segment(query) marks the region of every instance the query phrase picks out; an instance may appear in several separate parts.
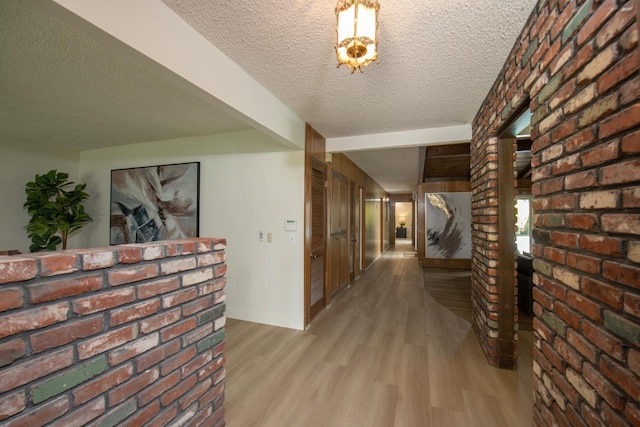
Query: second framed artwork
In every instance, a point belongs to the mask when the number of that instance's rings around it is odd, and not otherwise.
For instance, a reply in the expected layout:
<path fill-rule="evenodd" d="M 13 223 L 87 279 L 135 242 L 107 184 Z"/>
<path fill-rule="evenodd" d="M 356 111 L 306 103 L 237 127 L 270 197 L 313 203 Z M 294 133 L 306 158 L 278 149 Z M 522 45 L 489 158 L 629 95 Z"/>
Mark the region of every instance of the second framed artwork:
<path fill-rule="evenodd" d="M 426 258 L 459 259 L 471 259 L 471 192 L 452 192 L 450 193 L 425 193 L 426 237 Z"/>
<path fill-rule="evenodd" d="M 114 170 L 111 171 L 110 238 L 110 244 L 140 243 L 154 241 L 199 237 L 199 202 L 200 162 L 193 162 Z"/>

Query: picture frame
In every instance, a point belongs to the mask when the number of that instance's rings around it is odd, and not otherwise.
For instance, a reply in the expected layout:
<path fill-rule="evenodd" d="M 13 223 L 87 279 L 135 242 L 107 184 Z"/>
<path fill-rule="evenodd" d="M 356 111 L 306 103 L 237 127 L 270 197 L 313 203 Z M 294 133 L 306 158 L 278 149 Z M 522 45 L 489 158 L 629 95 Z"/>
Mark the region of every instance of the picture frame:
<path fill-rule="evenodd" d="M 425 222 L 426 226 L 425 253 L 427 258 L 458 259 L 471 259 L 471 192 L 450 192 L 448 193 L 425 193 Z"/>
<path fill-rule="evenodd" d="M 199 216 L 200 162 L 191 162 L 111 170 L 110 220 L 110 241 L 112 245 L 199 237 Z"/>

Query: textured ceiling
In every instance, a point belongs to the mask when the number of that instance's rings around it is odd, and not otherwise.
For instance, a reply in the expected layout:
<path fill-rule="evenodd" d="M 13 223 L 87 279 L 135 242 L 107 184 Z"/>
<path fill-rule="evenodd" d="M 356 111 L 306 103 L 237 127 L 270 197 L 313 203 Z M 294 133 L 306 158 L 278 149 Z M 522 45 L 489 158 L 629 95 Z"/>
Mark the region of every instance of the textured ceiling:
<path fill-rule="evenodd" d="M 351 75 L 347 68 L 336 69 L 335 49 L 335 0 L 314 1 L 240 0 L 213 1 L 207 0 L 162 0 L 174 11 L 327 138 L 456 125 L 470 123 L 494 81 L 536 1 L 532 0 L 434 0 L 426 1 L 380 0 L 379 29 L 379 63 L 365 68 L 363 75 Z"/>
<path fill-rule="evenodd" d="M 379 64 L 372 64 L 359 75 L 351 75 L 346 67 L 336 68 L 334 0 L 163 0 L 163 2 L 305 121 L 327 138 L 470 124 L 502 66 L 537 0 L 432 0 L 428 1 L 380 0 Z M 114 49 L 91 35 L 57 20 L 32 3 L 22 0 L 1 0 L 0 11 L 0 137 L 51 144 L 77 150 L 246 129 L 247 125 L 219 110 L 215 100 L 137 52 Z M 421 173 L 420 162 L 413 160 L 416 150 L 399 149 L 346 154 L 390 192 L 411 191 Z"/>
<path fill-rule="evenodd" d="M 164 70 L 155 70 L 147 63 L 138 61 L 135 55 L 125 55 L 112 49 L 52 17 L 42 10 L 23 0 L 1 0 L 0 6 L 0 135 L 7 138 L 48 144 L 75 150 L 79 150 L 248 129 L 247 125 L 222 113 L 208 100 L 184 89 L 185 85 L 192 86 Z"/>

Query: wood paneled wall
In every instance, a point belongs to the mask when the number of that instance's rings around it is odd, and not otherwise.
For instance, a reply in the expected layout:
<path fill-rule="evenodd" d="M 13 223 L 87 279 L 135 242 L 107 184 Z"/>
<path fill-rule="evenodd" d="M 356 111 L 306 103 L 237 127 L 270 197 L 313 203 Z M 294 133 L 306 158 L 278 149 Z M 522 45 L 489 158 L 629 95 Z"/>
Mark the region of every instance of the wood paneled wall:
<path fill-rule="evenodd" d="M 349 197 L 359 201 L 359 193 L 362 188 L 364 199 L 378 201 L 371 205 L 378 206 L 366 213 L 366 202 L 360 208 L 359 215 L 348 215 L 346 241 L 350 242 L 352 238 L 361 239 L 356 241 L 357 253 L 352 260 L 350 250 L 345 251 L 343 245 L 337 245 L 335 250 L 327 241 L 327 258 L 332 260 L 326 263 L 325 280 L 330 283 L 329 278 L 336 278 L 334 268 L 343 269 L 353 264 L 354 270 L 348 280 L 354 280 L 361 275 L 361 259 L 363 268 L 367 268 L 382 252 L 385 240 L 389 244 L 389 231 L 384 238 L 383 227 L 389 228 L 389 224 L 385 224 L 382 207 L 389 197 L 382 187 L 343 154 L 326 154 L 326 139 L 308 124 L 306 128 L 305 167 L 305 312 L 305 325 L 309 324 L 311 319 L 309 282 L 311 269 L 309 260 L 311 252 L 311 168 L 312 161 L 318 161 L 327 166 L 328 193 L 327 202 L 327 225 L 333 224 L 332 215 L 336 212 L 343 212 L 342 207 L 334 207 L 331 203 L 344 203 L 344 197 L 332 197 L 331 193 L 333 189 L 332 180 L 334 176 L 345 177 L 348 183 Z M 332 290 L 326 288 L 328 295 L 326 304 L 330 303 Z M 357 224 L 358 233 L 353 233 L 353 224 Z M 343 270 L 338 277 L 344 277 Z M 355 203 L 350 199 L 346 204 Z M 372 222 L 366 218 L 373 218 Z M 337 282 L 342 284 L 342 279 Z"/>
<path fill-rule="evenodd" d="M 356 189 L 362 188 L 364 192 L 364 199 L 370 201 L 377 200 L 381 201 L 377 205 L 380 211 L 375 213 L 367 212 L 367 209 L 371 210 L 375 203 L 365 204 L 362 214 L 363 222 L 362 234 L 364 252 L 362 255 L 364 261 L 364 267 L 367 268 L 382 252 L 386 248 L 384 244 L 385 239 L 388 247 L 389 237 L 389 226 L 383 211 L 384 203 L 388 202 L 389 194 L 374 180 L 343 154 L 339 153 L 331 153 L 329 164 L 331 169 L 336 171 L 354 181 Z M 366 221 L 374 215 L 380 218 L 380 222 L 374 221 Z M 386 239 L 382 227 L 385 227 L 386 222 Z"/>
<path fill-rule="evenodd" d="M 325 138 L 314 129 L 307 124 L 305 130 L 306 134 L 305 139 L 305 149 L 306 157 L 310 158 L 314 158 L 322 162 L 325 162 L 326 142 Z"/>

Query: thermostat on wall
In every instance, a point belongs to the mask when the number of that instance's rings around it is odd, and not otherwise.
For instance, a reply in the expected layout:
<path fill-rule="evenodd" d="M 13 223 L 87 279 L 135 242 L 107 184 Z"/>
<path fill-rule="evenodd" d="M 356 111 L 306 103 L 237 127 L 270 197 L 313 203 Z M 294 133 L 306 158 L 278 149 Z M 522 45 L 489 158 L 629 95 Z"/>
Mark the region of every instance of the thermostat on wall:
<path fill-rule="evenodd" d="M 297 231 L 297 221 L 295 220 L 285 220 L 284 225 L 284 231 Z"/>

